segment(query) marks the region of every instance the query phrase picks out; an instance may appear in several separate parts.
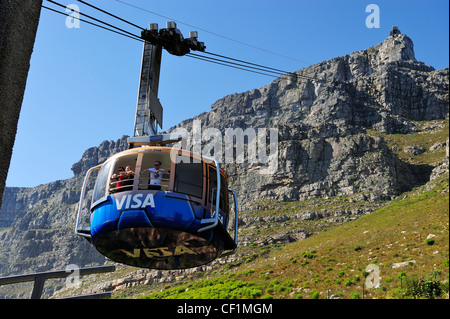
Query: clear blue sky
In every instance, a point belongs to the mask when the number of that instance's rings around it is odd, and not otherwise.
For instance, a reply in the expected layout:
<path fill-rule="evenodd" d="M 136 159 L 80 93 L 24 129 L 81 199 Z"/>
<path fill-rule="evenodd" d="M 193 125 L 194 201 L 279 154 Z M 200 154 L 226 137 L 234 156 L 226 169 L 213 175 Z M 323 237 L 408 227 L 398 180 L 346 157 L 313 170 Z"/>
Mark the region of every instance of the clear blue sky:
<path fill-rule="evenodd" d="M 133 135 L 133 129 L 142 51 L 142 43 L 81 23 L 80 28 L 67 29 L 65 17 L 43 9 L 38 30 L 6 186 L 33 186 L 72 177 L 71 165 L 80 159 L 85 150 L 106 140 L 116 140 L 123 135 Z M 288 71 L 295 71 L 315 63 L 368 48 L 381 42 L 388 36 L 392 26 L 396 25 L 414 41 L 416 58 L 438 69 L 449 67 L 449 4 L 447 0 L 388 0 L 319 0 L 315 1 L 293 0 L 177 0 L 167 1 L 145 0 L 122 0 L 178 21 L 178 27 L 186 37 L 193 30 L 199 30 L 199 40 L 205 42 L 208 51 Z M 159 97 L 164 108 L 164 130 L 210 109 L 211 104 L 224 96 L 261 87 L 271 82 L 272 78 L 195 60 L 187 57 L 175 57 L 163 51 Z M 85 0 L 143 27 L 156 22 L 163 28 L 169 19 L 125 5 L 115 0 Z M 81 11 L 138 34 L 138 30 L 104 15 L 74 0 L 58 0 L 65 5 L 78 4 Z M 378 5 L 380 12 L 380 28 L 366 28 L 366 6 L 372 3 Z M 55 6 L 44 0 L 44 5 Z"/>

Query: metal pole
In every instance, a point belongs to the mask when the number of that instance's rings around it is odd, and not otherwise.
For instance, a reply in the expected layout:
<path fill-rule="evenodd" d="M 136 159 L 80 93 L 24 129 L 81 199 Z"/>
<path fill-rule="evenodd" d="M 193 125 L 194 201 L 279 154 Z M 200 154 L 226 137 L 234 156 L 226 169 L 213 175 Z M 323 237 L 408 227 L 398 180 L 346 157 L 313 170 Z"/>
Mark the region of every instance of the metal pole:
<path fill-rule="evenodd" d="M 31 295 L 31 299 L 41 299 L 42 294 L 46 277 L 44 276 L 46 275 L 42 275 L 40 276 L 36 276 L 34 282 L 33 290 Z"/>
<path fill-rule="evenodd" d="M 62 271 L 54 271 L 37 273 L 25 275 L 21 275 L 6 277 L 0 277 L 0 285 L 14 284 L 23 282 L 34 281 L 33 292 L 32 290 L 31 299 L 40 299 L 42 295 L 44 285 L 46 279 L 63 278 L 68 277 L 72 272 L 64 270 Z M 110 272 L 115 272 L 115 268 L 114 264 L 109 266 L 104 266 L 84 268 L 79 269 L 79 276 L 87 275 Z"/>
<path fill-rule="evenodd" d="M 162 108 L 157 97 L 158 93 L 161 63 L 162 53 L 162 46 L 152 44 L 146 41 L 144 43 L 141 70 L 136 111 L 134 134 L 136 136 L 155 135 L 157 131 L 157 123 L 162 127 Z"/>

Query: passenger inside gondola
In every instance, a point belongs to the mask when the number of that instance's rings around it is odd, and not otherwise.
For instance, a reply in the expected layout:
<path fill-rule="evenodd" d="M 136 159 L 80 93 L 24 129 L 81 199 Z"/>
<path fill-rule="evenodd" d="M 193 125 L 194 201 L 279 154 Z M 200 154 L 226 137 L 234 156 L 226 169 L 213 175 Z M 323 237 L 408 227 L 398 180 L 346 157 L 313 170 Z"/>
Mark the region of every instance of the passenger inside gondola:
<path fill-rule="evenodd" d="M 149 189 L 161 190 L 161 183 L 163 175 L 163 174 L 167 172 L 168 171 L 161 167 L 162 164 L 161 161 L 155 161 L 154 163 L 154 167 L 143 170 L 143 172 L 150 172 L 150 178 Z"/>
<path fill-rule="evenodd" d="M 128 191 L 133 189 L 133 183 L 134 177 L 135 175 L 133 171 L 132 171 L 130 166 L 126 166 L 125 172 L 127 177 L 124 183 L 127 187 L 123 188 Z"/>
<path fill-rule="evenodd" d="M 142 163 L 141 165 L 142 169 L 139 174 L 139 183 L 138 190 L 162 190 L 167 191 L 169 187 L 170 181 L 170 171 L 172 163 L 171 162 L 169 153 L 158 151 L 152 151 L 152 152 L 143 154 Z"/>
<path fill-rule="evenodd" d="M 126 191 L 130 191 L 133 189 L 133 185 L 135 174 L 134 170 L 136 166 L 137 158 L 137 154 L 131 154 L 118 158 L 116 161 L 112 161 L 110 165 L 114 165 L 112 172 L 115 172 L 110 178 L 109 193 L 116 193 Z M 105 175 L 109 169 L 109 165 L 105 171 Z"/>
<path fill-rule="evenodd" d="M 115 180 L 115 182 L 112 182 L 112 185 L 111 190 L 114 190 L 115 192 L 119 192 L 124 190 L 125 180 L 127 179 L 127 175 L 124 166 L 123 168 L 122 166 L 118 168 L 118 174 L 114 174 L 111 176 L 111 180 Z"/>

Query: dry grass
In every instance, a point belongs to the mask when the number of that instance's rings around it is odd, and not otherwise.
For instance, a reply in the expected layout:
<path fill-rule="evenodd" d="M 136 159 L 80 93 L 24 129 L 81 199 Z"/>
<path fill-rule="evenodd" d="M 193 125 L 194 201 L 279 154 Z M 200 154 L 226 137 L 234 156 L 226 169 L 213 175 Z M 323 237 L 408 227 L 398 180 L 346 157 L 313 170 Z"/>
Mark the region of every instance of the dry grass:
<path fill-rule="evenodd" d="M 388 298 L 400 285 L 399 274 L 403 272 L 409 277 L 415 276 L 430 279 L 435 273 L 438 279 L 448 280 L 449 273 L 448 264 L 449 241 L 448 218 L 449 214 L 448 177 L 435 183 L 433 188 L 422 187 L 408 194 L 375 212 L 327 230 L 301 241 L 285 245 L 275 245 L 256 247 L 243 252 L 239 262 L 205 274 L 209 279 L 201 279 L 190 282 L 186 281 L 173 284 L 163 293 L 152 295 L 150 290 L 146 296 L 164 298 L 208 298 L 220 298 L 230 292 L 230 286 L 238 290 L 233 293 L 241 298 L 326 298 L 330 295 L 337 295 L 343 298 L 352 298 L 363 297 L 362 286 L 366 281 L 364 274 L 368 265 L 373 264 L 379 268 L 379 288 L 364 289 L 364 298 Z M 435 235 L 433 245 L 427 244 L 426 239 L 431 234 Z M 395 268 L 395 263 L 406 262 L 402 268 Z"/>

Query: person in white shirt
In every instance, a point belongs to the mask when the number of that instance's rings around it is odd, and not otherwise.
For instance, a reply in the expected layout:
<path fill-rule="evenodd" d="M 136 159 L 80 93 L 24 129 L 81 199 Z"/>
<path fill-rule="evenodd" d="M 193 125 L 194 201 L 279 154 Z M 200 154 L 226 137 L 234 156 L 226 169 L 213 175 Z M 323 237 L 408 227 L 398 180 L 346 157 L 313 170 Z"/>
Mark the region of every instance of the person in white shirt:
<path fill-rule="evenodd" d="M 161 186 L 161 181 L 163 173 L 167 172 L 165 169 L 161 168 L 161 164 L 163 164 L 159 161 L 155 161 L 154 164 L 154 168 L 145 169 L 144 172 L 150 172 L 150 185 L 149 189 L 161 189 L 160 184 Z"/>

